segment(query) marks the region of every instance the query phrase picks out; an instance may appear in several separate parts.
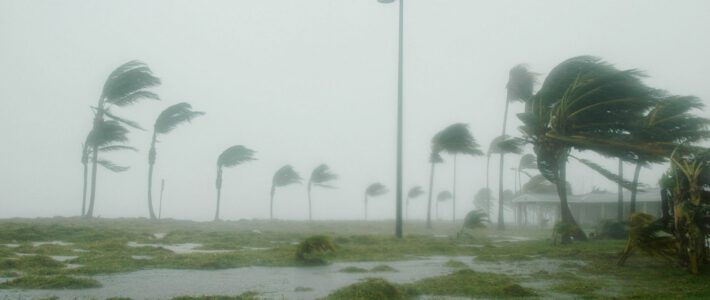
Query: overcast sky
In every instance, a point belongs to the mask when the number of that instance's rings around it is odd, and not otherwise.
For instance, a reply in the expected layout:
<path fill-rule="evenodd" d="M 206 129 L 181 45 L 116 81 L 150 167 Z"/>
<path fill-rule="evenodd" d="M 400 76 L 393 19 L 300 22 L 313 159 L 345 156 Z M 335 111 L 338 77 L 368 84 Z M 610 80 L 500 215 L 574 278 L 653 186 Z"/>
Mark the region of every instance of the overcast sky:
<path fill-rule="evenodd" d="M 82 176 L 81 145 L 92 124 L 91 105 L 96 105 L 105 78 L 117 66 L 132 59 L 144 60 L 164 82 L 157 90 L 161 102 L 145 102 L 115 112 L 151 128 L 156 115 L 167 106 L 187 100 L 206 115 L 162 138 L 158 146 L 155 182 L 165 179 L 164 217 L 210 221 L 215 212 L 215 164 L 218 155 L 229 146 L 242 144 L 257 151 L 257 161 L 225 170 L 221 211 L 224 219 L 268 218 L 270 178 L 281 165 L 291 164 L 306 178 L 317 164 L 328 163 L 341 177 L 335 190 L 314 189 L 314 217 L 318 219 L 357 219 L 363 217 L 363 193 L 367 184 L 381 180 L 392 192 L 370 202 L 370 218 L 391 218 L 394 214 L 397 36 L 397 6 L 380 4 L 375 0 L 136 1 L 48 1 L 0 0 L 0 217 L 73 216 L 80 214 Z M 427 161 L 431 136 L 453 122 L 467 123 L 484 150 L 501 129 L 508 69 L 521 62 L 544 77 L 555 65 L 569 57 L 586 54 L 599 56 L 621 68 L 639 68 L 648 74 L 647 84 L 677 94 L 699 96 L 709 103 L 710 3 L 706 1 L 519 1 L 407 0 L 405 12 L 405 116 L 404 173 L 405 189 L 417 184 L 427 188 L 429 169 Z M 110 156 L 114 162 L 132 166 L 129 171 L 115 175 L 100 168 L 95 214 L 104 217 L 146 217 L 147 155 L 151 132 L 133 132 L 130 143 L 141 151 Z M 472 208 L 473 194 L 485 184 L 485 157 L 458 158 L 458 217 Z M 285 219 L 307 219 L 305 184 L 277 190 L 274 217 Z M 568 175 L 576 194 L 590 191 L 595 186 L 615 191 L 614 185 L 573 162 Z M 452 187 L 452 160 L 448 157 L 437 169 L 435 193 Z M 665 165 L 642 171 L 641 181 L 654 186 Z M 519 121 L 513 115 L 523 110 L 522 104 L 512 104 L 509 129 L 516 134 Z M 413 201 L 410 216 L 424 218 L 424 197 Z M 612 169 L 615 161 L 588 155 Z M 450 218 L 450 202 L 442 205 L 442 217 Z M 513 188 L 512 171 L 507 171 L 506 188 Z M 509 156 L 507 166 L 515 165 L 520 156 Z M 628 165 L 625 172 L 630 175 L 634 166 Z"/>

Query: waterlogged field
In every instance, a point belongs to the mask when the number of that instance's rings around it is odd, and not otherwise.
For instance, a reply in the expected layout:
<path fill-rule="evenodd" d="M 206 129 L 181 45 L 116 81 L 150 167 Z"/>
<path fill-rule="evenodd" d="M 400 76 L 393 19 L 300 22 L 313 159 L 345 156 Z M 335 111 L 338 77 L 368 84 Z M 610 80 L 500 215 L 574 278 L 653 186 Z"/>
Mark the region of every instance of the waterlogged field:
<path fill-rule="evenodd" d="M 483 230 L 456 237 L 460 228 L 449 223 L 436 223 L 434 230 L 427 230 L 422 222 L 407 223 L 405 239 L 394 239 L 392 222 L 345 222 L 230 221 L 204 223 L 166 220 L 155 222 L 139 219 L 91 220 L 57 218 L 53 219 L 20 219 L 0 221 L 0 299 L 52 298 L 83 299 L 131 298 L 136 299 L 318 299 L 445 299 L 468 298 L 573 298 L 710 299 L 710 275 L 693 276 L 667 262 L 638 253 L 630 258 L 625 267 L 615 266 L 619 251 L 624 247 L 625 241 L 602 240 L 554 246 L 549 239 L 549 229 Z M 336 251 L 326 256 L 327 265 L 310 265 L 295 258 L 299 242 L 313 235 L 326 235 L 335 243 Z"/>

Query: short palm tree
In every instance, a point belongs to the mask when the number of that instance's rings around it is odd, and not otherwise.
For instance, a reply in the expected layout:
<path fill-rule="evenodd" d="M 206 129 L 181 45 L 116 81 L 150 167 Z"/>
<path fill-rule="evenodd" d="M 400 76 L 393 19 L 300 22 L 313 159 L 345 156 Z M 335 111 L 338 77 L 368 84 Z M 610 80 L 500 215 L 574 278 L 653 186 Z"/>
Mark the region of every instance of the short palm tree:
<path fill-rule="evenodd" d="M 95 145 L 99 152 L 110 152 L 122 150 L 138 151 L 133 147 L 125 145 L 128 140 L 127 136 L 128 130 L 116 121 L 110 120 L 102 123 L 96 130 L 92 130 L 87 137 L 82 149 L 83 149 L 82 157 L 81 161 L 83 165 L 83 181 L 82 216 L 86 215 L 86 203 L 88 176 L 88 163 Z M 121 172 L 126 171 L 129 167 L 117 165 L 110 161 L 105 159 L 100 159 L 97 163 L 112 172 Z"/>
<path fill-rule="evenodd" d="M 255 160 L 254 155 L 255 151 L 240 145 L 236 145 L 229 148 L 222 152 L 218 158 L 217 163 L 217 171 L 216 184 L 217 194 L 216 211 L 214 220 L 219 221 L 221 193 L 222 181 L 223 168 L 233 167 L 243 163 Z"/>
<path fill-rule="evenodd" d="M 110 109 L 114 107 L 125 107 L 134 104 L 143 99 L 159 99 L 158 95 L 148 90 L 150 88 L 160 84 L 160 79 L 154 76 L 151 70 L 145 63 L 133 60 L 120 66 L 112 72 L 106 80 L 104 85 L 96 107 L 93 107 L 95 113 L 93 123 L 92 131 L 97 131 L 105 121 L 105 117 L 128 126 L 136 128 L 141 128 L 136 123 L 117 116 Z M 91 146 L 91 156 L 92 168 L 89 209 L 84 216 L 91 218 L 93 215 L 93 209 L 96 196 L 96 182 L 97 168 L 99 161 L 99 146 L 95 144 Z"/>
<path fill-rule="evenodd" d="M 453 196 L 451 192 L 447 191 L 442 191 L 437 194 L 437 200 L 435 212 L 436 212 L 436 218 L 439 219 L 438 211 L 438 207 L 439 203 L 449 201 L 447 200 L 453 199 Z"/>
<path fill-rule="evenodd" d="M 151 219 L 156 219 L 152 203 L 152 187 L 153 173 L 156 156 L 156 143 L 159 141 L 157 136 L 168 134 L 179 125 L 186 122 L 191 122 L 191 120 L 199 116 L 204 115 L 204 112 L 193 111 L 190 104 L 183 102 L 171 106 L 162 111 L 156 120 L 152 137 L 148 160 L 149 165 L 148 178 L 148 201 L 149 215 Z"/>
<path fill-rule="evenodd" d="M 430 175 L 428 195 L 427 208 L 427 228 L 431 229 L 432 227 L 431 220 L 432 198 L 434 179 L 435 169 L 435 165 L 443 162 L 443 160 L 439 153 L 434 144 L 432 144 L 432 151 L 429 158 L 429 161 L 431 165 L 430 170 Z"/>
<path fill-rule="evenodd" d="M 420 196 L 424 194 L 424 192 L 421 186 L 414 186 L 408 191 L 406 200 L 405 205 L 406 205 L 405 212 L 405 219 L 409 218 L 408 217 L 409 200 L 412 199 L 418 198 Z"/>
<path fill-rule="evenodd" d="M 366 189 L 364 197 L 364 209 L 365 220 L 367 220 L 368 204 L 369 197 L 370 198 L 377 197 L 385 194 L 389 191 L 388 190 L 382 183 L 377 182 L 369 185 Z"/>
<path fill-rule="evenodd" d="M 454 223 L 456 219 L 456 159 L 458 154 L 462 154 L 474 156 L 483 155 L 475 139 L 469 130 L 468 125 L 461 123 L 456 123 L 447 127 L 435 135 L 432 140 L 432 149 L 438 150 L 437 153 L 442 151 L 454 156 L 452 200 L 453 204 L 452 208 L 453 212 L 452 217 Z"/>
<path fill-rule="evenodd" d="M 338 179 L 338 175 L 332 172 L 332 170 L 325 164 L 321 164 L 312 171 L 310 178 L 308 182 L 307 189 L 309 212 L 309 220 L 312 220 L 311 190 L 312 186 L 320 187 L 325 188 L 336 188 L 328 183 L 332 181 Z"/>
<path fill-rule="evenodd" d="M 276 171 L 272 179 L 272 185 L 270 191 L 270 219 L 273 220 L 273 203 L 275 192 L 277 187 L 282 187 L 302 182 L 302 179 L 298 173 L 294 169 L 291 165 L 285 165 Z"/>

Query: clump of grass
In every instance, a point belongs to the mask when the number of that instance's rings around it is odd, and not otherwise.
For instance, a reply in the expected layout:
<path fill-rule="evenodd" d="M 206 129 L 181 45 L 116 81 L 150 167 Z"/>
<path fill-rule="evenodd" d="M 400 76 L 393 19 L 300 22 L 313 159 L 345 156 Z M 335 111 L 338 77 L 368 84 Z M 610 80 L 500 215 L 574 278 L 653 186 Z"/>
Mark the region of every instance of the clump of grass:
<path fill-rule="evenodd" d="M 1 272 L 0 273 L 0 277 L 9 278 L 13 278 L 18 277 L 21 275 L 17 272 L 11 271 L 3 271 Z"/>
<path fill-rule="evenodd" d="M 369 270 L 372 272 L 397 272 L 399 271 L 390 266 L 386 265 L 378 265 Z"/>
<path fill-rule="evenodd" d="M 181 296 L 172 298 L 172 300 L 258 300 L 258 293 L 249 291 L 251 292 L 246 292 L 236 296 L 223 296 L 219 295 L 213 296 Z"/>
<path fill-rule="evenodd" d="M 368 272 L 368 270 L 363 268 L 352 266 L 350 266 L 339 270 L 339 272 L 348 273 L 364 273 Z"/>
<path fill-rule="evenodd" d="M 40 275 L 49 275 L 61 273 L 65 265 L 63 263 L 56 261 L 50 257 L 41 255 L 30 255 L 26 256 L 21 256 L 17 258 L 8 258 L 0 260 L 0 271 L 12 271 L 10 270 L 20 271 L 27 274 Z"/>
<path fill-rule="evenodd" d="M 397 300 L 409 299 L 415 294 L 410 291 L 412 290 L 407 290 L 400 286 L 390 283 L 383 279 L 379 278 L 368 278 L 363 281 L 353 284 L 337 290 L 326 297 L 325 299 L 330 300 L 368 299 Z"/>
<path fill-rule="evenodd" d="M 327 263 L 326 257 L 333 254 L 336 250 L 335 244 L 329 236 L 317 235 L 308 238 L 301 242 L 297 248 L 296 255 L 297 260 L 308 265 L 322 265 Z"/>
<path fill-rule="evenodd" d="M 464 263 L 460 261 L 451 259 L 453 260 L 451 260 L 447 261 L 444 265 L 446 267 L 458 269 L 464 269 L 469 267 Z"/>
<path fill-rule="evenodd" d="M 10 288 L 33 289 L 80 289 L 101 287 L 101 284 L 97 281 L 90 278 L 73 277 L 64 275 L 50 276 L 42 276 L 30 275 L 17 278 L 7 282 L 0 284 L 0 288 Z"/>
<path fill-rule="evenodd" d="M 424 279 L 414 283 L 413 286 L 423 294 L 446 296 L 457 296 L 479 298 L 524 297 L 536 295 L 530 290 L 519 286 L 512 278 L 502 274 L 486 273 L 479 273 L 469 269 L 463 269 L 448 275 Z"/>

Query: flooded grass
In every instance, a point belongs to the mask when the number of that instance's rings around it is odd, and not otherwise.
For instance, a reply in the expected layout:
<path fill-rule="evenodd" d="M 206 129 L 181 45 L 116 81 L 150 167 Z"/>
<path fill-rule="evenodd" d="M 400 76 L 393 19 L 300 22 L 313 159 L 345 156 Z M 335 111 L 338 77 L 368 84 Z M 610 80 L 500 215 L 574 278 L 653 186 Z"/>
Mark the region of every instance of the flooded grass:
<path fill-rule="evenodd" d="M 416 293 L 412 290 L 407 290 L 402 286 L 391 283 L 381 278 L 367 278 L 362 281 L 337 290 L 326 297 L 327 300 L 340 300 L 363 299 L 375 299 L 398 300 L 402 300 L 411 299 Z"/>
<path fill-rule="evenodd" d="M 82 289 L 99 287 L 102 285 L 97 281 L 90 278 L 61 275 L 53 276 L 41 276 L 31 275 L 29 276 L 23 276 L 0 284 L 0 288 L 9 289 L 7 288 L 18 289 L 16 288 L 25 289 Z"/>
<path fill-rule="evenodd" d="M 476 298 L 497 298 L 528 297 L 536 294 L 531 290 L 520 286 L 514 278 L 501 274 L 476 272 L 469 269 L 462 269 L 448 275 L 430 278 L 425 279 L 412 284 L 412 288 L 417 290 L 421 294 L 445 296 L 458 296 Z"/>

